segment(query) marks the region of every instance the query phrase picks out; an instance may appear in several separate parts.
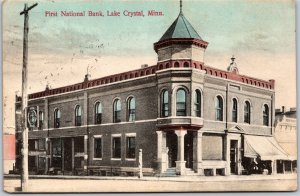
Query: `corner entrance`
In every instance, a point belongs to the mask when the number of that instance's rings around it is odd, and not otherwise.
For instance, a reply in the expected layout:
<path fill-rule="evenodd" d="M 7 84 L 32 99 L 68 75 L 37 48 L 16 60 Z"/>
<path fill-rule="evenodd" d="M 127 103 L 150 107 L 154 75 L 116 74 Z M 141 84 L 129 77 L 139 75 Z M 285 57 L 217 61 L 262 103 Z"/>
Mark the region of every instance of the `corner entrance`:
<path fill-rule="evenodd" d="M 174 167 L 176 167 L 177 156 L 177 145 L 178 141 L 177 136 L 174 132 L 175 131 L 169 132 L 167 132 L 166 137 L 166 143 L 168 159 L 168 166 L 169 168 Z"/>
<path fill-rule="evenodd" d="M 185 134 L 184 145 L 184 159 L 186 162 L 186 168 L 190 168 L 193 169 L 193 133 L 192 131 L 188 131 L 186 135 Z"/>

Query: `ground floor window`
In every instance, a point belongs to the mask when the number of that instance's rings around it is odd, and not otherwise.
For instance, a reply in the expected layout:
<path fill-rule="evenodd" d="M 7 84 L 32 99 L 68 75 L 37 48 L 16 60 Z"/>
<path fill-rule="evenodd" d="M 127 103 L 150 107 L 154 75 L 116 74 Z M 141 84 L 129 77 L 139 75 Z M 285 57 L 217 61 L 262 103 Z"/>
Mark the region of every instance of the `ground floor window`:
<path fill-rule="evenodd" d="M 126 158 L 135 158 L 135 137 L 133 136 L 130 136 L 126 137 Z"/>
<path fill-rule="evenodd" d="M 100 137 L 95 137 L 94 140 L 94 158 L 102 158 L 102 138 Z"/>
<path fill-rule="evenodd" d="M 223 160 L 223 137 L 219 135 L 203 135 L 202 144 L 203 161 L 204 160 Z"/>
<path fill-rule="evenodd" d="M 113 137 L 112 140 L 112 158 L 121 158 L 121 137 Z"/>

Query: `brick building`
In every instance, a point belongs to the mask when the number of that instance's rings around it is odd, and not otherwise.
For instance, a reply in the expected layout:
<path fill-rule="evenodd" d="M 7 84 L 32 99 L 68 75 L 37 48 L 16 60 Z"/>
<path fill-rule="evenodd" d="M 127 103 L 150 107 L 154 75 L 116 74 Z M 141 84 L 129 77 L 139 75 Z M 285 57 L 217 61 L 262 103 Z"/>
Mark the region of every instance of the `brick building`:
<path fill-rule="evenodd" d="M 276 173 L 276 160 L 288 159 L 288 155 L 280 148 L 272 136 L 274 131 L 274 80 L 263 80 L 240 74 L 233 56 L 227 71 L 206 65 L 203 61 L 208 42 L 204 41 L 180 11 L 179 15 L 159 40 L 153 45 L 158 57 L 156 65 L 143 67 L 139 69 L 91 80 L 86 77 L 83 82 L 59 88 L 49 89 L 29 95 L 28 123 L 29 129 L 29 167 L 30 173 L 48 174 L 52 173 L 56 174 L 121 175 L 133 175 L 138 165 L 138 150 L 143 149 L 143 173 L 149 175 L 169 173 L 176 173 L 182 175 L 227 175 L 251 172 L 263 173 L 267 170 L 271 173 Z M 20 124 L 17 119 L 16 124 L 17 150 L 16 166 L 20 169 Z M 18 120 L 21 101 L 20 97 L 16 97 L 16 117 Z"/>

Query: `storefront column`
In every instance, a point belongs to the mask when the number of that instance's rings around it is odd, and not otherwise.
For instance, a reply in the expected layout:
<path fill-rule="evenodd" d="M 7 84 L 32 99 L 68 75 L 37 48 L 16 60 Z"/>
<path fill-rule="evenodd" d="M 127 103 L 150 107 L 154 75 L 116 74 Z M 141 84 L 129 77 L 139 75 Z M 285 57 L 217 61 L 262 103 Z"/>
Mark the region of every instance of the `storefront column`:
<path fill-rule="evenodd" d="M 272 170 L 272 175 L 278 174 L 277 173 L 277 161 L 276 160 L 272 160 L 271 162 Z"/>
<path fill-rule="evenodd" d="M 88 150 L 87 146 L 88 142 L 87 139 L 88 141 L 88 136 L 86 135 L 84 135 L 84 173 L 88 174 L 87 173 L 87 165 L 88 155 L 87 148 Z"/>
<path fill-rule="evenodd" d="M 178 146 L 176 166 L 176 173 L 180 175 L 184 175 L 185 173 L 186 168 L 185 165 L 186 161 L 184 161 L 184 137 L 187 133 L 187 131 L 185 130 L 177 130 L 175 132 L 178 138 Z"/>
<path fill-rule="evenodd" d="M 158 169 L 160 173 L 161 173 L 165 172 L 168 167 L 168 157 L 166 147 L 166 133 L 162 131 L 156 131 L 157 135 L 157 155 Z"/>
<path fill-rule="evenodd" d="M 196 135 L 197 141 L 196 140 L 197 146 L 197 170 L 196 170 L 199 175 L 204 175 L 203 167 L 202 162 L 202 140 L 203 132 L 201 131 L 197 131 L 197 137 Z"/>
<path fill-rule="evenodd" d="M 291 173 L 293 173 L 293 163 L 292 165 L 293 161 L 291 161 Z"/>
<path fill-rule="evenodd" d="M 46 153 L 45 162 L 45 170 L 44 174 L 47 175 L 49 168 L 48 162 L 49 158 L 49 146 L 50 148 L 49 143 L 49 139 L 47 138 L 45 138 L 45 149 Z"/>

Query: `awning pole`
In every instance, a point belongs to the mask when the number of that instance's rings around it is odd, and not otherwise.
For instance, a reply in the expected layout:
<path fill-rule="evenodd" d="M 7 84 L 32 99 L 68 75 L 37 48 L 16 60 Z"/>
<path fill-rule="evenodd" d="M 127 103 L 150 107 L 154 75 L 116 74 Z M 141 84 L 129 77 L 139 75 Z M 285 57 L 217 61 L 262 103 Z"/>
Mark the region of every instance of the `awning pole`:
<path fill-rule="evenodd" d="M 285 161 L 283 159 L 283 174 L 285 174 Z"/>

